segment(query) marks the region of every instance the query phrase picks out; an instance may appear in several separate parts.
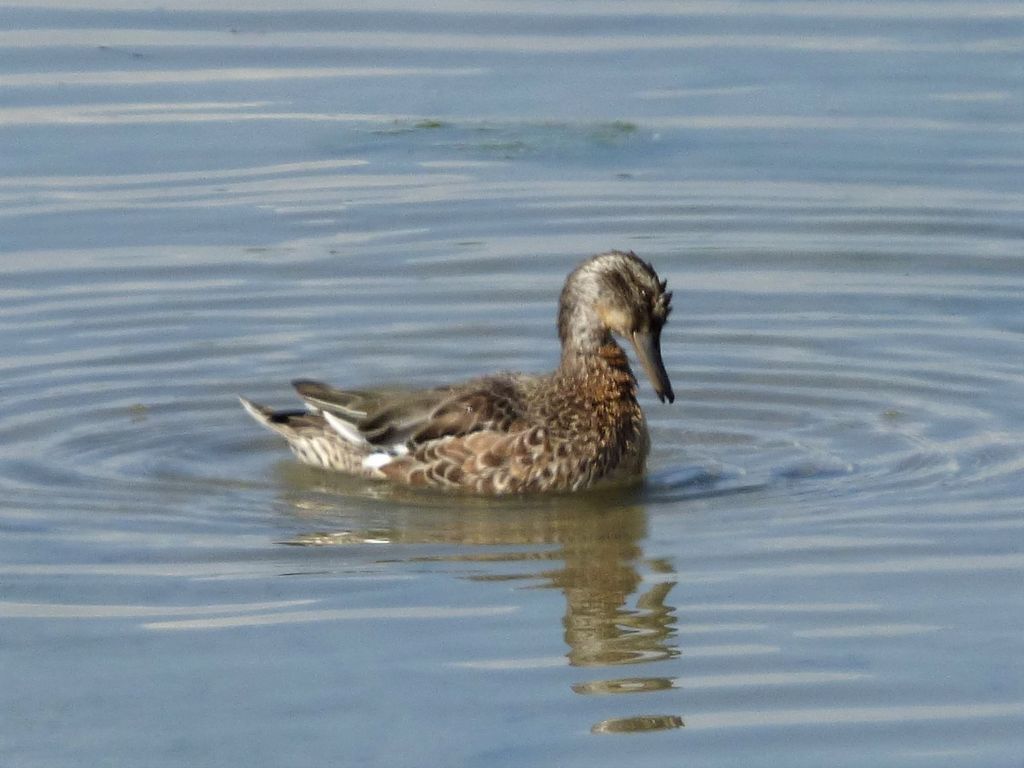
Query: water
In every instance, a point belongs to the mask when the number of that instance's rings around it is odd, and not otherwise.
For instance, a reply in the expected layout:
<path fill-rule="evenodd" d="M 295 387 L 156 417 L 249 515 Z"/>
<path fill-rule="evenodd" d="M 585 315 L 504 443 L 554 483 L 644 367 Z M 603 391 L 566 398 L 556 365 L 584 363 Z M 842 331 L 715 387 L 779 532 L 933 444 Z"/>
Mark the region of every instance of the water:
<path fill-rule="evenodd" d="M 202 4 L 84 0 L 0 6 L 0 709 L 0 760 L 5 766 L 140 765 L 1020 766 L 1024 753 L 1024 521 L 1024 375 L 1024 175 L 1024 8 L 1015 2 L 849 3 L 463 3 L 232 3 L 213 13 Z M 285 406 L 296 375 L 349 384 L 433 384 L 501 369 L 546 370 L 555 364 L 554 304 L 566 272 L 586 254 L 627 247 L 652 260 L 677 295 L 663 350 L 678 398 L 670 407 L 643 390 L 654 438 L 649 481 L 641 489 L 568 498 L 477 500 L 391 489 L 304 469 L 238 408 L 235 393 Z"/>

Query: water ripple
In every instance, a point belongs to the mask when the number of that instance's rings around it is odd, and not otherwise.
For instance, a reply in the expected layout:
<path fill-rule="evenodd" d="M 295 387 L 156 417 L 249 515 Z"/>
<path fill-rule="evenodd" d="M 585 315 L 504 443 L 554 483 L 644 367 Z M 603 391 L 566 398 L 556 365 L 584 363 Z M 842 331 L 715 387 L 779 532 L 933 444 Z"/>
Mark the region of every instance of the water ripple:
<path fill-rule="evenodd" d="M 1024 293 L 1019 87 L 1013 66 L 1022 49 L 1020 3 L 638 1 L 414 3 L 410 0 L 225 3 L 50 0 L 0 10 L 0 128 L 11 151 L 0 156 L 0 479 L 4 641 L 0 693 L 16 764 L 101 763 L 145 753 L 156 766 L 205 761 L 287 764 L 296 743 L 356 763 L 488 764 L 618 762 L 624 740 L 584 734 L 645 734 L 627 763 L 843 765 L 1003 764 L 1020 753 L 1021 687 L 1012 672 L 1021 627 Z M 296 402 L 287 381 L 302 375 L 358 386 L 388 381 L 425 386 L 504 369 L 547 371 L 558 362 L 554 309 L 565 272 L 588 252 L 631 247 L 653 262 L 675 291 L 675 310 L 662 341 L 678 401 L 664 406 L 639 382 L 652 433 L 651 473 L 643 486 L 563 497 L 486 500 L 413 492 L 304 469 L 237 407 L 238 392 L 278 405 Z M 470 721 L 454 741 L 433 736 Z"/>
<path fill-rule="evenodd" d="M 717 273 L 689 269 L 700 255 L 670 252 L 657 259 L 685 303 L 666 336 L 666 359 L 677 382 L 687 430 L 675 434 L 676 451 L 692 450 L 711 462 L 688 469 L 667 467 L 655 473 L 652 493 L 678 486 L 686 493 L 731 492 L 805 480 L 883 493 L 929 488 L 955 478 L 985 486 L 1013 480 L 1024 461 L 1018 432 L 972 428 L 1000 418 L 1000 403 L 982 394 L 1016 384 L 1020 376 L 992 353 L 981 365 L 949 369 L 945 360 L 973 349 L 1011 350 L 1019 338 L 980 327 L 958 328 L 955 336 L 929 311 L 934 301 L 984 292 L 991 297 L 1014 295 L 1012 272 L 991 261 L 989 271 L 965 276 L 950 256 L 948 269 L 896 292 L 898 315 L 883 309 L 894 294 L 890 275 L 858 280 L 857 294 L 878 306 L 871 314 L 844 309 L 851 282 L 834 283 L 835 264 L 815 271 L 808 262 L 770 272 L 721 263 Z M 365 366 L 398 370 L 415 347 L 422 359 L 451 360 L 445 336 L 461 327 L 477 326 L 479 356 L 506 357 L 486 344 L 501 316 L 526 318 L 538 350 L 554 346 L 547 323 L 558 271 L 545 267 L 547 289 L 516 288 L 521 300 L 497 306 L 488 300 L 487 279 L 474 279 L 470 262 L 463 262 L 462 309 L 445 324 L 422 325 L 434 308 L 447 302 L 450 285 L 398 278 L 400 262 L 376 277 L 357 277 L 339 265 L 334 249 L 376 251 L 390 247 L 371 235 L 333 245 L 330 253 L 287 258 L 290 267 L 323 278 L 293 282 L 261 294 L 258 303 L 239 297 L 256 276 L 282 274 L 277 255 L 251 267 L 243 280 L 222 252 L 194 253 L 189 277 L 163 269 L 164 251 L 152 251 L 149 276 L 144 256 L 132 279 L 111 283 L 101 260 L 89 255 L 77 269 L 58 252 L 13 254 L 8 292 L 46 279 L 46 294 L 14 293 L 2 314 L 27 340 L 24 354 L 8 362 L 13 414 L 3 425 L 9 438 L 30 434 L 39 454 L 79 468 L 63 484 L 81 483 L 90 471 L 108 480 L 138 472 L 156 450 L 179 464 L 173 472 L 202 474 L 213 452 L 238 443 L 242 435 L 218 439 L 224 428 L 238 432 L 226 407 L 228 391 L 252 387 L 233 375 L 259 361 L 268 377 L 290 378 L 320 338 L 301 318 L 320 316 L 340 329 L 331 335 L 336 355 Z M 307 204 L 346 192 L 421 187 L 447 199 L 472 177 L 442 173 L 380 175 L 362 160 L 266 166 L 203 174 L 34 180 L 40 213 L 59 205 L 67 211 L 168 204 L 198 205 L 214 194 L 280 207 L 285 200 Z M 139 372 L 171 371 L 182 360 L 203 361 L 191 384 L 159 392 L 113 378 L 115 369 L 127 365 Z M 736 309 L 752 280 L 780 302 L 814 290 L 816 312 L 748 315 Z M 399 299 L 379 326 L 386 336 L 363 345 L 358 335 L 346 337 L 344 329 L 382 289 Z M 561 204 L 523 208 L 541 225 L 576 231 L 587 221 L 561 217 L 556 211 L 578 203 L 579 189 L 550 187 L 547 195 L 562 194 Z M 91 405 L 75 422 L 37 416 L 35 411 L 71 401 Z M 228 322 L 261 330 L 247 339 L 212 331 Z M 827 228 L 849 214 L 836 204 L 819 218 Z M 521 367 L 544 367 L 546 354 L 519 354 Z M 74 372 L 71 381 L 53 375 L 54 364 Z M 716 470 L 724 459 L 741 472 Z M 713 329 L 707 326 L 708 310 L 718 315 Z M 663 417 L 657 408 L 652 415 L 657 430 Z M 786 223 L 790 232 L 801 226 L 799 218 Z M 432 258 L 420 256 L 415 263 L 428 267 Z M 283 307 L 298 308 L 298 314 L 281 315 Z M 165 339 L 168 330 L 189 340 Z M 894 321 L 904 330 L 888 337 Z"/>

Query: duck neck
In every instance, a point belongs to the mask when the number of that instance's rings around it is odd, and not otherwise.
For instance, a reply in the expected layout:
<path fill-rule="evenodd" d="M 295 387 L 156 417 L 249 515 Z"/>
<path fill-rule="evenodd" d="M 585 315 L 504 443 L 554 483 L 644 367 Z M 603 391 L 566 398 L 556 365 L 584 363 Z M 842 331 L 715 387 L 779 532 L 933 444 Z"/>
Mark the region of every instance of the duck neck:
<path fill-rule="evenodd" d="M 631 370 L 625 352 L 614 339 L 597 310 L 591 286 L 584 281 L 570 279 L 563 290 L 560 300 L 558 319 L 558 330 L 562 348 L 560 372 L 574 376 L 584 373 L 584 380 L 601 382 L 599 386 L 614 399 L 636 397 L 636 380 Z"/>
<path fill-rule="evenodd" d="M 559 329 L 562 345 L 560 372 L 576 377 L 582 373 L 585 379 L 600 382 L 600 388 L 615 399 L 622 397 L 635 397 L 637 384 L 625 352 L 595 315 L 587 318 L 581 312 L 571 319 L 577 322 L 566 323 L 567 316 L 560 317 Z"/>

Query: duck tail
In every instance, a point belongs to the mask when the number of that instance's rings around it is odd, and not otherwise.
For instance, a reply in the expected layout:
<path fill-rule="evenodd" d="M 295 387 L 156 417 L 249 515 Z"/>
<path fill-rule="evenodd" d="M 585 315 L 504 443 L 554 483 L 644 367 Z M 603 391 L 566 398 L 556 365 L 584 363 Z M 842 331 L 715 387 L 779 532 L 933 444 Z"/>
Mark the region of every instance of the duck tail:
<path fill-rule="evenodd" d="M 276 412 L 270 407 L 253 402 L 244 397 L 239 396 L 240 403 L 253 419 L 266 428 L 285 437 L 294 437 L 296 431 L 289 423 L 289 416 L 294 415 L 286 412 Z"/>

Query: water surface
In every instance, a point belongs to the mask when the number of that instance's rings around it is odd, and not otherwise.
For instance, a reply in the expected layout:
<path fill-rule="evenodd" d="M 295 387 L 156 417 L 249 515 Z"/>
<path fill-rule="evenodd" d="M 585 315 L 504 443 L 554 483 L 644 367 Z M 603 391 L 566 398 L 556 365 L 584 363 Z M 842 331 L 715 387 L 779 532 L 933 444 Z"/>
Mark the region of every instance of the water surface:
<path fill-rule="evenodd" d="M 0 757 L 5 766 L 142 765 L 1019 766 L 1024 749 L 1023 591 L 1024 177 L 1024 10 L 1017 3 L 573 3 L 464 3 L 233 2 L 214 12 L 202 4 L 87 0 L 0 6 L 0 707 Z M 407 492 L 301 468 L 237 407 L 236 393 L 284 406 L 296 375 L 349 384 L 434 384 L 500 369 L 545 370 L 557 363 L 554 306 L 565 274 L 586 254 L 630 247 L 653 262 L 677 294 L 663 349 L 678 401 L 662 406 L 643 385 L 654 442 L 649 481 L 626 491 L 495 501 Z"/>

